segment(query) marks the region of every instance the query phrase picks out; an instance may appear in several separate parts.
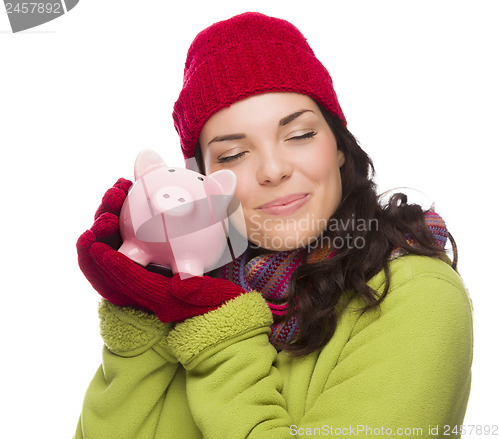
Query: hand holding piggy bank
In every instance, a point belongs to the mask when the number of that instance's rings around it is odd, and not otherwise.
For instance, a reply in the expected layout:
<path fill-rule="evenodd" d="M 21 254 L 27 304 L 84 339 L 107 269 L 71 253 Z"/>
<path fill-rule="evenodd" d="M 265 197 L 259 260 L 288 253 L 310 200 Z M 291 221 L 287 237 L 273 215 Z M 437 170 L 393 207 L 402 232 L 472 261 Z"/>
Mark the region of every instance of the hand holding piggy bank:
<path fill-rule="evenodd" d="M 216 171 L 208 176 L 186 169 L 167 166 L 158 154 L 151 150 L 144 150 L 137 156 L 134 171 L 136 181 L 130 190 L 123 206 L 120 217 L 120 232 L 124 243 L 118 251 L 143 266 L 153 263 L 165 266 L 171 269 L 173 273 L 180 273 L 181 277 L 200 276 L 204 273 L 220 266 L 221 257 L 227 249 L 228 225 L 228 207 L 233 198 L 236 187 L 236 176 L 231 170 Z"/>

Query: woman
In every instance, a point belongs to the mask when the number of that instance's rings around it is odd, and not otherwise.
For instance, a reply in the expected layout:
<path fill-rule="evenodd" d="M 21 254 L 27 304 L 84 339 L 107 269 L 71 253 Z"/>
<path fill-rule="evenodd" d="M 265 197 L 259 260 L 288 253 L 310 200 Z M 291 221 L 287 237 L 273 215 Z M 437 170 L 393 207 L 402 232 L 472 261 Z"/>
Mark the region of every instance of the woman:
<path fill-rule="evenodd" d="M 243 209 L 249 246 L 242 256 L 206 276 L 180 280 L 179 275 L 169 277 L 143 269 L 115 250 L 120 243 L 117 217 L 131 182 L 121 179 L 105 194 L 92 228 L 81 236 L 77 244 L 81 269 L 103 298 L 99 310 L 104 341 L 103 362 L 87 390 L 75 438 L 278 438 L 318 436 L 440 436 L 460 431 L 469 395 L 472 354 L 472 324 L 468 294 L 443 249 L 448 235 L 440 216 L 409 204 L 402 193 L 392 198 L 387 206 L 380 207 L 374 188 L 372 163 L 348 130 L 329 75 L 298 30 L 288 22 L 256 13 L 246 13 L 210 26 L 196 37 L 188 53 L 183 88 L 174 108 L 174 121 L 187 163 L 194 157 L 201 172 L 207 174 L 229 168 L 238 176 L 236 195 Z"/>

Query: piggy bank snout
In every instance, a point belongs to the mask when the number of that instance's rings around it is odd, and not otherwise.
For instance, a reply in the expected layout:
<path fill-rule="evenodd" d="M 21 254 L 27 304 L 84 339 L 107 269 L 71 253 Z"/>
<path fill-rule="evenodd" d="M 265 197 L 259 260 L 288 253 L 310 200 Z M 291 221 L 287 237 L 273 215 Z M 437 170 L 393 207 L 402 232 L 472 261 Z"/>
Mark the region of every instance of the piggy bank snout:
<path fill-rule="evenodd" d="M 193 209 L 193 195 L 187 190 L 178 186 L 166 186 L 156 191 L 154 198 L 152 200 L 154 207 L 159 212 L 163 212 L 168 215 L 175 216 L 182 216 L 190 213 Z"/>

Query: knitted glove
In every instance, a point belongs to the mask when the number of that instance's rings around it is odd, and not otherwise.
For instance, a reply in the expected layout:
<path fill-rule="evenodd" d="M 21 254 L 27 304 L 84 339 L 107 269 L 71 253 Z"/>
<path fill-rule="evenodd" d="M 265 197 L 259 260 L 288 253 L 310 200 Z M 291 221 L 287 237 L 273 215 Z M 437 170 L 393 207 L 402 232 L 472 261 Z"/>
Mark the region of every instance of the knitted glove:
<path fill-rule="evenodd" d="M 94 218 L 94 223 L 91 228 L 83 233 L 79 238 L 77 242 L 78 263 L 82 271 L 95 290 L 99 292 L 104 298 L 117 305 L 126 306 L 140 306 L 129 297 L 120 294 L 120 290 L 106 272 L 97 264 L 93 254 L 99 248 L 110 249 L 118 249 L 121 244 L 121 238 L 119 232 L 119 215 L 129 189 L 133 185 L 131 181 L 120 178 L 113 187 L 106 191 L 101 203 L 96 212 Z"/>
<path fill-rule="evenodd" d="M 214 278 L 208 276 L 196 277 L 181 280 L 179 274 L 168 277 L 147 270 L 116 250 L 121 244 L 119 229 L 119 213 L 132 182 L 120 178 L 113 187 L 107 191 L 96 213 L 93 226 L 81 235 L 77 243 L 78 260 L 81 270 L 95 289 L 107 300 L 117 305 L 140 307 L 153 311 L 162 322 L 176 322 L 217 309 L 225 302 L 236 297 L 245 292 L 241 287 L 227 280 Z"/>

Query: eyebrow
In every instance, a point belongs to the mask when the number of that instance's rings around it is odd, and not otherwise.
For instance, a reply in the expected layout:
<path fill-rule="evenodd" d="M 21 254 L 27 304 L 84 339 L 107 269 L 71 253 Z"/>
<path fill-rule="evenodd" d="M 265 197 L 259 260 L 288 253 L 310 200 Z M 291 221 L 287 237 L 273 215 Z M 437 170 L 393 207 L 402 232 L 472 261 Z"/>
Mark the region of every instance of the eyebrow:
<path fill-rule="evenodd" d="M 306 112 L 310 112 L 315 113 L 311 110 L 306 109 L 300 110 L 293 113 L 281 119 L 280 120 L 278 125 L 281 127 L 285 126 L 293 121 L 299 117 Z M 245 134 L 230 134 L 228 135 L 216 136 L 209 142 L 208 142 L 207 146 L 215 142 L 219 142 L 235 140 L 240 140 L 246 138 Z"/>
<path fill-rule="evenodd" d="M 305 110 L 300 110 L 291 114 L 290 115 L 283 118 L 279 121 L 279 127 L 284 126 L 290 123 L 294 120 L 296 119 L 303 114 L 307 112 L 313 112 L 312 110 L 304 109 Z"/>
<path fill-rule="evenodd" d="M 229 135 L 217 136 L 211 140 L 208 144 L 209 145 L 214 142 L 218 142 L 227 141 L 244 139 L 246 136 L 243 134 L 231 134 Z"/>

